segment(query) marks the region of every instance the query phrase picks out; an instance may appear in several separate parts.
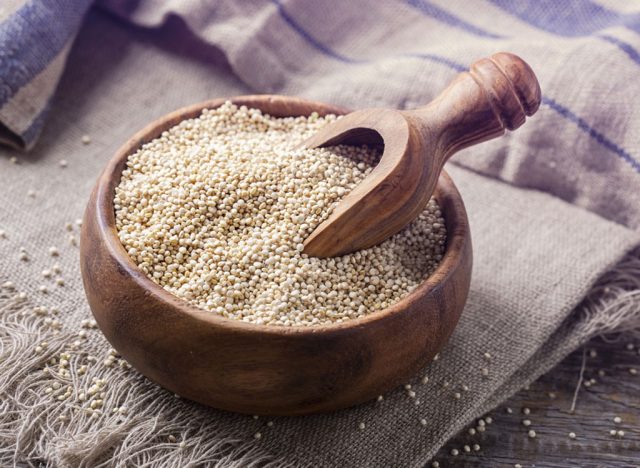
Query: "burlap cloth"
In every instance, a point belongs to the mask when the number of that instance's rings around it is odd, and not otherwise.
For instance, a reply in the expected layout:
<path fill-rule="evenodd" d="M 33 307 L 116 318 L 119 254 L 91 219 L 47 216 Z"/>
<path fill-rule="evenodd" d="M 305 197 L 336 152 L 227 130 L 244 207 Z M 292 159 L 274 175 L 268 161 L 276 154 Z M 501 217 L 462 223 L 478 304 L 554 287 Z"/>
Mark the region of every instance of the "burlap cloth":
<path fill-rule="evenodd" d="M 184 25 L 193 19 L 162 14 L 132 19 L 150 27 L 165 21 L 162 32 L 131 28 L 106 12 L 90 13 L 73 49 L 41 139 L 29 155 L 0 149 L 0 227 L 7 235 L 0 239 L 0 282 L 12 281 L 17 289 L 0 288 L 0 465 L 25 464 L 55 466 L 242 466 L 265 463 L 318 466 L 421 466 L 457 431 L 542 373 L 594 334 L 638 325 L 640 262 L 630 252 L 638 243 L 640 175 L 632 163 L 638 160 L 638 106 L 631 108 L 640 91 L 637 63 L 622 60 L 620 51 L 604 50 L 595 62 L 592 54 L 605 43 L 593 37 L 550 41 L 543 31 L 512 42 L 461 29 L 453 19 L 436 21 L 411 5 L 382 2 L 359 8 L 360 21 L 349 30 L 350 8 L 328 8 L 326 2 L 237 6 L 220 1 L 214 16 L 202 17 L 191 31 L 213 33 L 217 47 L 203 45 Z M 201 100 L 258 91 L 298 94 L 349 106 L 389 105 L 407 108 L 429 100 L 456 72 L 443 62 L 390 56 L 403 42 L 417 54 L 420 46 L 410 40 L 425 34 L 425 43 L 448 30 L 474 38 L 463 46 L 451 41 L 440 47 L 464 64 L 499 48 L 522 54 L 539 73 L 547 101 L 538 114 L 514 135 L 463 153 L 447 168 L 463 195 L 470 218 L 475 257 L 471 293 L 459 325 L 440 357 L 411 381 L 418 398 L 410 399 L 403 388 L 391 392 L 382 400 L 332 414 L 299 418 L 258 418 L 221 412 L 179 399 L 131 370 L 103 365 L 110 347 L 98 330 L 89 329 L 87 339 L 80 338 L 81 320 L 91 318 L 79 277 L 78 249 L 70 243 L 66 223 L 81 217 L 92 183 L 113 152 L 133 131 L 170 110 Z M 78 399 L 96 377 L 106 379 L 103 414 L 92 419 Z M 81 344 L 71 353 L 69 378 L 43 372 L 46 362 L 78 339 Z M 58 262 L 66 285 L 59 287 L 40 273 Z M 475 14 L 454 3 L 450 9 L 471 23 Z M 35 306 L 59 308 L 59 315 L 37 316 Z M 506 18 L 497 14 L 485 27 L 506 28 Z M 375 25 L 382 17 L 395 34 L 384 36 Z M 611 71 L 586 80 L 581 71 L 596 68 Z M 68 399 L 56 399 L 69 384 L 73 393 Z M 311 18 L 328 25 L 322 35 Z M 59 258 L 48 255 L 51 245 L 61 250 Z M 35 347 L 45 339 L 49 345 L 39 354 Z M 26 250 L 30 261 L 19 260 L 21 246 Z M 81 135 L 91 135 L 91 144 L 82 145 Z M 203 27 L 219 20 L 227 27 Z M 606 103 L 591 93 L 607 93 Z M 37 289 L 45 283 L 50 290 L 46 295 Z M 126 416 L 112 411 L 126 405 Z M 45 390 L 60 381 L 62 390 Z M 86 375 L 78 372 L 80 365 L 89 365 Z M 621 28 L 615 30 L 624 36 L 632 33 Z M 118 15 L 132 15 L 122 6 Z M 250 46 L 239 37 L 254 38 Z M 524 33 L 533 27 L 522 23 Z"/>

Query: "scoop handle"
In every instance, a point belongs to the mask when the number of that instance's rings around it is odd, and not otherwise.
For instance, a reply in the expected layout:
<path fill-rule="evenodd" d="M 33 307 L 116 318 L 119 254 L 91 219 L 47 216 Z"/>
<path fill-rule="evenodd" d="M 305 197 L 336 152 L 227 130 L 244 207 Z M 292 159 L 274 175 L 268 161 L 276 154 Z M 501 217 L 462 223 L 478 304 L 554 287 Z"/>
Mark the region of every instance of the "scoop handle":
<path fill-rule="evenodd" d="M 471 66 L 469 71 L 459 74 L 449 86 L 427 106 L 403 113 L 414 122 L 426 141 L 438 141 L 433 157 L 439 158 L 441 165 L 454 153 L 464 148 L 503 135 L 506 129 L 515 130 L 525 122 L 526 116 L 531 116 L 537 111 L 541 100 L 541 91 L 537 78 L 528 64 L 518 56 L 510 53 L 501 52 L 477 61 Z"/>

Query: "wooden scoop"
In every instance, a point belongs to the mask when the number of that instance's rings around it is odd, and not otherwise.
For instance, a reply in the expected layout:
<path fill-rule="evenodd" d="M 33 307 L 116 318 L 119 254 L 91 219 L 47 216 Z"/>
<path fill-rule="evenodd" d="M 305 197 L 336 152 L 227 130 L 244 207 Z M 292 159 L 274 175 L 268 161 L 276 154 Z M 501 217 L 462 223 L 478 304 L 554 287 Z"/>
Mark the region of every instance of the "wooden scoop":
<path fill-rule="evenodd" d="M 406 111 L 382 109 L 371 109 L 356 111 L 323 128 L 302 146 L 310 148 L 342 144 L 355 145 L 365 144 L 384 147 L 380 162 L 366 178 L 336 206 L 330 216 L 314 230 L 304 243 L 304 252 L 310 256 L 325 257 L 337 256 L 376 245 L 399 231 L 409 223 L 424 209 L 434 190 L 444 163 L 457 151 L 475 144 L 503 135 L 506 129 L 513 130 L 521 126 L 539 108 L 541 93 L 536 76 L 527 63 L 515 55 L 501 52 L 475 62 L 468 72 L 460 73 L 444 91 L 425 107 Z"/>

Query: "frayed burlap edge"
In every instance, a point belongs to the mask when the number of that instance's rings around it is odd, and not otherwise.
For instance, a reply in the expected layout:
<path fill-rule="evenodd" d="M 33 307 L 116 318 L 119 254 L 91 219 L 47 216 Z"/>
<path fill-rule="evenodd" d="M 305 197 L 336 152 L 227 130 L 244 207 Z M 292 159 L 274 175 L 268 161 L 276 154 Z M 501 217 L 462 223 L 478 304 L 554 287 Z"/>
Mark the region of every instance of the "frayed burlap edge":
<path fill-rule="evenodd" d="M 198 405 L 176 404 L 176 396 L 159 389 L 156 385 L 124 368 L 89 366 L 86 373 L 77 372 L 89 356 L 87 352 L 69 351 L 68 376 L 59 376 L 59 356 L 79 337 L 60 331 L 55 335 L 42 317 L 33 313 L 34 305 L 22 294 L 4 291 L 0 295 L 0 316 L 2 320 L 0 331 L 0 450 L 0 466 L 102 467 L 158 466 L 169 467 L 210 466 L 240 467 L 253 466 L 287 466 L 285 462 L 269 456 L 251 440 L 230 436 L 226 428 L 215 426 L 211 411 Z M 105 398 L 111 399 L 109 407 L 126 408 L 125 414 L 88 411 L 88 405 L 78 402 L 78 394 L 87 392 L 95 379 L 105 379 Z M 61 398 L 68 387 L 72 396 Z M 119 378 L 119 372 L 128 372 L 127 378 Z M 51 358 L 58 359 L 58 365 L 52 364 Z"/>
<path fill-rule="evenodd" d="M 33 306 L 24 295 L 5 290 L 0 295 L 0 414 L 0 466 L 22 465 L 62 467 L 189 466 L 290 466 L 294 464 L 271 456 L 260 446 L 240 435 L 231 436 L 226 428 L 216 426 L 211 411 L 198 405 L 175 405 L 175 396 L 158 390 L 157 386 L 140 376 L 118 379 L 118 372 L 128 372 L 126 368 L 92 366 L 80 377 L 77 371 L 88 357 L 87 352 L 73 351 L 68 363 L 69 375 L 61 377 L 49 360 L 59 357 L 78 337 L 58 329 L 54 334 L 41 317 L 33 313 Z M 469 420 L 492 409 L 525 385 L 533 381 L 595 335 L 640 329 L 640 249 L 627 256 L 599 280 L 582 303 L 536 354 L 479 407 L 470 408 L 461 418 Z M 115 412 L 96 415 L 77 402 L 78 393 L 87 391 L 95 379 L 105 379 L 112 408 L 126 408 L 126 413 Z M 43 340 L 48 344 L 39 352 L 33 351 Z M 68 387 L 72 393 L 69 398 L 60 398 Z"/>

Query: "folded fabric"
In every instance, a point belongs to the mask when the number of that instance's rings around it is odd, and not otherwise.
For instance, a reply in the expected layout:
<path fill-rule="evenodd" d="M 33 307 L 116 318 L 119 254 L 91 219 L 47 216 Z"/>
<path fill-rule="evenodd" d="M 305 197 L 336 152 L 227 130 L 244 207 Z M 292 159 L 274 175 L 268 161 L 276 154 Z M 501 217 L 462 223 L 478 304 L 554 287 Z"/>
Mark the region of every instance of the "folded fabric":
<path fill-rule="evenodd" d="M 518 132 L 480 147 L 473 148 L 456 157 L 457 163 L 520 186 L 546 191 L 624 225 L 640 228 L 640 79 L 640 5 L 621 2 L 559 2 L 552 0 L 485 0 L 473 3 L 418 0 L 398 0 L 379 2 L 284 1 L 280 0 L 247 3 L 219 2 L 213 7 L 200 2 L 168 1 L 161 6 L 152 1 L 102 0 L 101 5 L 123 18 L 145 27 L 156 27 L 177 16 L 201 39 L 222 49 L 237 75 L 255 91 L 305 95 L 357 107 L 380 105 L 407 108 L 425 104 L 441 90 L 456 72 L 465 70 L 474 60 L 504 49 L 522 56 L 534 69 L 542 86 L 543 104 L 538 114 Z"/>
<path fill-rule="evenodd" d="M 4 0 L 0 8 L 0 142 L 22 149 L 30 149 L 34 144 L 45 122 L 53 94 L 63 71 L 69 50 L 86 12 L 93 0 Z"/>

